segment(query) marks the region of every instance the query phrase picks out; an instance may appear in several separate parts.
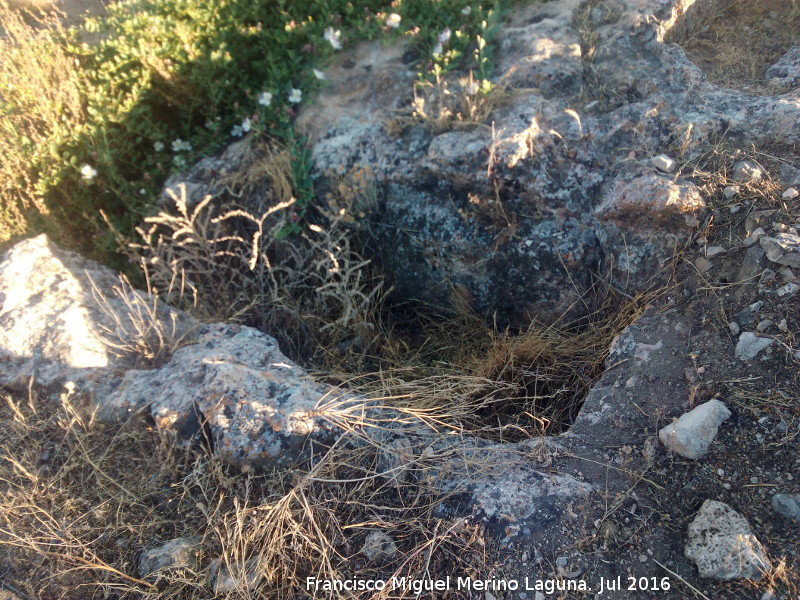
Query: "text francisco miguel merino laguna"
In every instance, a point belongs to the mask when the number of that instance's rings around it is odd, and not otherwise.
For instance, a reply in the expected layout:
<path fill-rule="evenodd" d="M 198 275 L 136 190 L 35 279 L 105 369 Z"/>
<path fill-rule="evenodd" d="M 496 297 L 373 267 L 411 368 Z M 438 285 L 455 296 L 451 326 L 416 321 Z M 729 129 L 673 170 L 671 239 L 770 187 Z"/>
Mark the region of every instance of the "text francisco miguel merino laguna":
<path fill-rule="evenodd" d="M 379 591 L 384 589 L 409 591 L 417 595 L 427 592 L 455 590 L 482 591 L 513 591 L 517 590 L 540 591 L 551 594 L 557 591 L 590 591 L 586 582 L 582 580 L 540 579 L 526 577 L 522 580 L 510 579 L 474 579 L 470 577 L 455 577 L 447 576 L 441 579 L 414 579 L 406 577 L 393 577 L 389 580 L 373 579 L 354 579 L 332 580 L 306 577 L 306 591 Z"/>

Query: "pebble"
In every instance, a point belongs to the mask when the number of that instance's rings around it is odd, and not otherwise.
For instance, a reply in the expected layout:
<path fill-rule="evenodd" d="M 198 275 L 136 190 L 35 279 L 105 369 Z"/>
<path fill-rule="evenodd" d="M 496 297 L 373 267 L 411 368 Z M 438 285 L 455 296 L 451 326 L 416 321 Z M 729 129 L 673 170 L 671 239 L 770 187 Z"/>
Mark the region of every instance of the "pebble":
<path fill-rule="evenodd" d="M 701 256 L 695 259 L 694 264 L 697 269 L 699 273 L 703 274 L 707 272 L 713 268 L 713 263 Z"/>
<path fill-rule="evenodd" d="M 797 189 L 793 188 L 788 188 L 782 193 L 781 198 L 784 200 L 791 200 L 799 196 L 800 194 Z"/>
<path fill-rule="evenodd" d="M 735 181 L 744 182 L 750 182 L 760 180 L 764 174 L 764 169 L 754 161 L 750 160 L 744 160 L 734 164 L 733 169 L 732 176 Z"/>
<path fill-rule="evenodd" d="M 717 470 L 717 474 L 721 477 L 722 477 L 726 474 L 725 473 L 724 469 L 720 468 Z"/>
<path fill-rule="evenodd" d="M 754 245 L 763 237 L 767 235 L 763 228 L 759 227 L 751 232 L 749 236 L 745 238 L 742 245 L 745 247 L 750 247 Z"/>
<path fill-rule="evenodd" d="M 735 197 L 740 191 L 740 186 L 728 186 L 724 188 L 723 193 L 726 199 L 731 199 Z M 738 212 L 738 206 L 737 209 Z"/>
<path fill-rule="evenodd" d="M 713 258 L 717 256 L 726 252 L 725 248 L 721 246 L 710 246 L 705 249 L 705 257 L 709 259 Z"/>
<path fill-rule="evenodd" d="M 639 562 L 642 563 L 646 563 L 648 560 L 648 556 L 643 554 L 640 554 L 638 558 Z"/>
<path fill-rule="evenodd" d="M 764 332 L 768 330 L 773 324 L 773 321 L 769 319 L 765 319 L 761 321 L 760 321 L 757 326 L 757 330 L 760 332 Z"/>
<path fill-rule="evenodd" d="M 800 289 L 800 284 L 791 282 L 784 285 L 776 290 L 778 297 L 788 297 L 792 296 L 797 293 Z"/>
<path fill-rule="evenodd" d="M 771 504 L 774 511 L 783 516 L 796 521 L 800 521 L 800 494 L 775 494 L 772 499 Z"/>
<path fill-rule="evenodd" d="M 791 282 L 796 281 L 796 277 L 793 271 L 788 267 L 784 267 L 778 271 L 778 273 L 784 282 Z"/>
<path fill-rule="evenodd" d="M 738 335 L 740 331 L 740 327 L 738 323 L 731 321 L 728 325 L 729 329 L 733 335 Z"/>
<path fill-rule="evenodd" d="M 674 171 L 676 165 L 675 161 L 671 158 L 664 154 L 659 155 L 651 159 L 651 164 L 657 169 L 661 171 L 666 173 L 670 173 Z"/>
<path fill-rule="evenodd" d="M 762 351 L 771 346 L 774 341 L 771 337 L 758 337 L 752 332 L 743 332 L 740 336 L 735 351 L 736 357 L 745 360 L 752 360 Z"/>
<path fill-rule="evenodd" d="M 788 326 L 787 321 L 784 317 L 778 324 L 777 327 L 780 332 L 785 333 L 788 331 Z"/>
<path fill-rule="evenodd" d="M 677 420 L 661 429 L 658 434 L 660 440 L 664 446 L 674 453 L 689 459 L 697 459 L 705 455 L 718 432 L 718 427 L 733 414 L 719 399 L 713 399 L 684 414 Z"/>

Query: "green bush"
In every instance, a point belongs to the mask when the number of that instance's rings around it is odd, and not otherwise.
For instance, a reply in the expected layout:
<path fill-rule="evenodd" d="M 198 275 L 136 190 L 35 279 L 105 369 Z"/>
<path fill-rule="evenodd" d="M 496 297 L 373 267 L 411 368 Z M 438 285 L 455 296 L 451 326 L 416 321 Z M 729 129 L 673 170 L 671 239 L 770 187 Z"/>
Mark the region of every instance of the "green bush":
<path fill-rule="evenodd" d="M 116 243 L 100 213 L 106 214 L 116 230 L 129 237 L 151 207 L 166 176 L 217 150 L 248 129 L 284 141 L 297 149 L 299 172 L 311 167 L 290 130 L 297 104 L 321 83 L 314 74 L 340 46 L 359 39 L 408 33 L 420 49 L 421 77 L 465 63 L 484 76 L 490 65 L 483 41 L 494 20 L 488 10 L 465 0 L 396 0 L 389 6 L 385 0 L 265 0 L 142 0 L 111 5 L 106 16 L 87 20 L 82 28 L 65 29 L 52 25 L 43 31 L 17 24 L 18 34 L 0 42 L 4 55 L 11 56 L 0 68 L 0 151 L 16 155 L 1 171 L 0 242 L 31 231 L 46 231 L 63 244 L 111 263 Z M 297 192 L 300 211 L 312 199 L 313 191 L 302 176 L 296 179 L 305 182 Z M 0 6 L 0 23 L 14 19 L 14 12 Z M 442 49 L 435 48 L 444 31 L 452 32 Z"/>

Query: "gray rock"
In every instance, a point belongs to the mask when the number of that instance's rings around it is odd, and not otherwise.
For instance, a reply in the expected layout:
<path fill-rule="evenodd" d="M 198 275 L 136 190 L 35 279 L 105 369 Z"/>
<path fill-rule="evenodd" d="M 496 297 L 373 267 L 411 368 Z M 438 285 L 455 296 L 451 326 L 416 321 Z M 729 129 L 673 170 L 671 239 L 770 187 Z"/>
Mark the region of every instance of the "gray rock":
<path fill-rule="evenodd" d="M 168 569 L 186 568 L 193 569 L 197 568 L 197 555 L 199 543 L 199 537 L 183 537 L 171 540 L 156 548 L 143 552 L 138 563 L 138 569 L 141 576 L 146 577 L 156 574 L 160 571 Z"/>
<path fill-rule="evenodd" d="M 759 579 L 772 568 L 765 550 L 753 533 L 747 520 L 740 514 L 724 503 L 712 500 L 706 500 L 688 529 L 688 540 L 683 553 L 697 565 L 700 576 L 726 581 L 737 579 Z"/>
<path fill-rule="evenodd" d="M 797 189 L 793 188 L 788 188 L 782 193 L 781 198 L 784 200 L 792 200 L 800 195 Z"/>
<path fill-rule="evenodd" d="M 766 80 L 773 84 L 778 88 L 782 90 L 787 91 L 795 87 L 800 86 L 800 46 L 795 46 L 790 49 L 777 61 L 766 70 L 765 75 Z"/>
<path fill-rule="evenodd" d="M 741 182 L 751 182 L 759 180 L 764 176 L 765 172 L 763 168 L 754 161 L 750 160 L 744 160 L 734 164 L 732 171 L 732 176 L 734 180 Z"/>
<path fill-rule="evenodd" d="M 776 293 L 779 298 L 790 297 L 796 294 L 800 289 L 800 284 L 789 282 L 777 289 Z"/>
<path fill-rule="evenodd" d="M 273 338 L 252 328 L 230 324 L 212 324 L 199 329 L 195 342 L 178 349 L 164 367 L 148 370 L 128 370 L 119 387 L 105 399 L 102 408 L 114 414 L 148 406 L 159 428 L 175 431 L 185 440 L 202 434 L 202 425 L 210 429 L 216 449 L 227 462 L 238 465 L 248 464 L 258 467 L 289 466 L 301 460 L 313 447 L 309 442 L 331 443 L 342 431 L 337 424 L 347 423 L 347 410 L 364 405 L 364 400 L 313 380 L 305 371 L 282 354 Z"/>
<path fill-rule="evenodd" d="M 713 263 L 707 259 L 701 256 L 702 257 L 698 257 L 694 260 L 694 264 L 700 274 L 705 274 L 713 268 Z"/>
<path fill-rule="evenodd" d="M 725 198 L 729 200 L 734 198 L 738 194 L 740 190 L 739 186 L 726 186 L 723 191 Z"/>
<path fill-rule="evenodd" d="M 758 337 L 754 332 L 743 332 L 740 336 L 735 351 L 736 357 L 745 360 L 752 360 L 762 351 L 772 345 L 775 339 L 768 337 Z"/>
<path fill-rule="evenodd" d="M 691 411 L 683 415 L 676 421 L 659 430 L 659 439 L 669 450 L 686 458 L 697 459 L 706 454 L 717 433 L 720 424 L 730 417 L 731 413 L 723 402 L 713 399 L 698 406 Z"/>
<path fill-rule="evenodd" d="M 209 568 L 211 582 L 213 586 L 215 594 L 225 594 L 235 592 L 240 592 L 253 591 L 263 579 L 263 575 L 259 572 L 258 563 L 258 558 L 254 557 L 246 561 L 244 565 L 240 565 L 222 566 L 222 561 L 218 559 L 213 560 Z"/>
<path fill-rule="evenodd" d="M 779 233 L 772 237 L 763 237 L 759 240 L 761 246 L 765 251 L 768 259 L 776 263 L 789 267 L 800 268 L 800 235 L 793 231 Z"/>
<path fill-rule="evenodd" d="M 371 562 L 379 564 L 383 564 L 391 560 L 397 553 L 398 549 L 396 543 L 392 537 L 383 531 L 375 530 L 368 534 L 360 552 Z"/>
<path fill-rule="evenodd" d="M 754 230 L 747 236 L 743 242 L 743 247 L 749 247 L 754 245 L 767 235 L 763 228 L 759 227 Z"/>
<path fill-rule="evenodd" d="M 661 171 L 666 173 L 670 173 L 674 171 L 676 165 L 675 161 L 671 158 L 664 154 L 659 155 L 651 159 L 651 164 L 657 169 Z"/>
<path fill-rule="evenodd" d="M 709 259 L 713 258 L 722 254 L 726 253 L 727 250 L 722 246 L 710 246 L 705 249 L 705 257 Z"/>
<path fill-rule="evenodd" d="M 49 386 L 72 381 L 78 391 L 92 391 L 100 398 L 110 386 L 106 373 L 110 370 L 151 363 L 168 358 L 171 344 L 186 338 L 195 325 L 194 320 L 161 304 L 154 313 L 150 308 L 154 303 L 146 294 L 123 284 L 113 271 L 74 253 L 59 249 L 43 234 L 18 243 L 0 258 L 0 360 L 4 364 L 0 374 L 0 384 L 26 389 L 31 376 L 37 384 Z M 162 335 L 167 344 L 161 345 Z"/>
<path fill-rule="evenodd" d="M 800 494 L 775 494 L 772 498 L 771 504 L 774 511 L 783 516 L 796 521 L 800 521 Z"/>

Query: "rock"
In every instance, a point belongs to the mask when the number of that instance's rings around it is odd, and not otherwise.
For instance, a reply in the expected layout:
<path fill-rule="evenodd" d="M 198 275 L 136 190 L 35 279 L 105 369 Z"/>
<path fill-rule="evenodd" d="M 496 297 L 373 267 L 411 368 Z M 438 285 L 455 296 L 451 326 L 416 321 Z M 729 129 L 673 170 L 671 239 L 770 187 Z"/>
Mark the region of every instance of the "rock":
<path fill-rule="evenodd" d="M 255 589 L 263 579 L 263 575 L 259 572 L 258 565 L 258 559 L 255 557 L 246 561 L 244 565 L 236 565 L 232 568 L 222 566 L 221 558 L 213 560 L 209 568 L 211 579 L 215 594 L 225 594 L 233 592 L 240 592 L 251 591 Z"/>
<path fill-rule="evenodd" d="M 767 235 L 763 228 L 759 227 L 747 236 L 743 242 L 743 246 L 748 248 L 754 245 Z"/>
<path fill-rule="evenodd" d="M 159 355 L 159 334 L 163 334 L 167 344 L 184 339 L 196 324 L 192 319 L 165 306 L 160 306 L 156 319 L 137 319 L 137 312 L 149 316 L 152 300 L 144 293 L 124 285 L 113 271 L 81 256 L 58 248 L 43 234 L 18 243 L 0 258 L 0 359 L 4 367 L 0 371 L 0 384 L 26 389 L 32 376 L 37 384 L 50 386 L 72 381 L 77 391 L 93 391 L 99 398 L 108 388 L 106 371 L 151 363 L 169 356 L 170 347 L 164 347 Z M 158 356 L 145 357 L 148 350 Z"/>
<path fill-rule="evenodd" d="M 790 297 L 797 293 L 800 289 L 800 284 L 790 282 L 777 289 L 776 293 L 779 298 Z"/>
<path fill-rule="evenodd" d="M 703 456 L 707 452 L 717 433 L 719 425 L 732 415 L 723 402 L 716 399 L 712 399 L 683 415 L 676 421 L 659 430 L 659 439 L 669 450 L 686 458 L 697 459 Z"/>
<path fill-rule="evenodd" d="M 787 283 L 793 282 L 797 281 L 797 277 L 791 269 L 787 267 L 783 267 L 785 268 L 779 270 L 778 273 L 783 281 Z"/>
<path fill-rule="evenodd" d="M 775 494 L 772 498 L 771 504 L 774 511 L 783 516 L 796 521 L 800 521 L 800 494 Z"/>
<path fill-rule="evenodd" d="M 652 173 L 648 173 L 631 179 L 623 178 L 618 181 L 610 192 L 594 212 L 603 219 L 628 220 L 650 226 L 655 225 L 668 226 L 677 222 L 685 227 L 687 218 L 691 218 L 706 206 L 696 185 L 685 181 L 675 182 L 668 178 Z"/>
<path fill-rule="evenodd" d="M 381 475 L 397 486 L 401 485 L 407 481 L 410 469 L 413 464 L 415 453 L 411 442 L 406 436 L 398 436 L 380 444 L 378 463 L 378 470 Z"/>
<path fill-rule="evenodd" d="M 670 173 L 674 171 L 676 165 L 675 161 L 671 158 L 664 154 L 659 155 L 651 159 L 651 164 L 657 169 L 661 171 L 666 173 Z"/>
<path fill-rule="evenodd" d="M 788 327 L 787 320 L 784 318 L 779 322 L 777 326 L 779 331 L 782 333 L 786 333 L 788 331 Z"/>
<path fill-rule="evenodd" d="M 705 258 L 701 256 L 702 257 L 698 257 L 694 260 L 694 264 L 700 274 L 705 274 L 713 268 L 713 263 Z"/>
<path fill-rule="evenodd" d="M 733 335 L 738 335 L 740 331 L 740 327 L 739 324 L 734 321 L 730 321 L 728 325 L 729 329 Z"/>
<path fill-rule="evenodd" d="M 775 339 L 768 337 L 758 337 L 754 332 L 743 332 L 740 336 L 735 351 L 736 357 L 745 360 L 752 360 L 762 351 L 772 345 Z"/>
<path fill-rule="evenodd" d="M 138 569 L 141 577 L 147 577 L 165 569 L 189 568 L 194 570 L 197 566 L 197 554 L 200 538 L 194 537 L 184 537 L 171 540 L 156 548 L 143 552 L 138 563 Z"/>
<path fill-rule="evenodd" d="M 727 505 L 718 501 L 706 500 L 688 529 L 688 539 L 684 554 L 697 565 L 700 576 L 726 581 L 737 579 L 759 579 L 772 568 L 765 550 L 753 533 L 746 519 Z"/>
<path fill-rule="evenodd" d="M 793 188 L 788 188 L 782 193 L 781 198 L 786 201 L 796 199 L 800 194 L 797 189 Z"/>
<path fill-rule="evenodd" d="M 380 530 L 369 532 L 361 549 L 361 553 L 371 562 L 379 564 L 384 564 L 392 559 L 397 553 L 398 549 L 394 540 L 391 536 Z"/>
<path fill-rule="evenodd" d="M 342 432 L 335 423 L 347 422 L 347 409 L 364 405 L 364 401 L 333 387 L 315 382 L 305 371 L 282 354 L 273 338 L 252 328 L 233 324 L 210 324 L 198 330 L 196 341 L 177 350 L 166 365 L 157 369 L 127 371 L 117 389 L 106 398 L 102 406 L 105 411 L 115 414 L 148 406 L 159 428 L 173 430 L 186 440 L 202 434 L 201 423 L 210 431 L 216 449 L 226 462 L 236 465 L 248 464 L 260 468 L 291 466 L 304 458 L 313 447 L 309 442 L 330 443 Z"/>
<path fill-rule="evenodd" d="M 790 49 L 777 61 L 766 70 L 765 75 L 765 79 L 781 90 L 788 91 L 795 87 L 800 86 L 800 46 L 795 46 Z"/>
<path fill-rule="evenodd" d="M 762 237 L 759 241 L 761 246 L 765 251 L 768 259 L 776 263 L 789 267 L 796 268 L 800 268 L 800 235 L 795 232 L 791 231 L 789 232 L 779 233 L 772 237 Z"/>
<path fill-rule="evenodd" d="M 765 172 L 762 167 L 752 160 L 744 160 L 734 164 L 732 171 L 732 176 L 735 181 L 742 182 L 751 182 L 759 180 L 764 176 Z"/>
<path fill-rule="evenodd" d="M 725 198 L 729 200 L 734 198 L 740 191 L 740 186 L 726 186 L 723 191 Z"/>
<path fill-rule="evenodd" d="M 705 249 L 705 257 L 709 259 L 713 258 L 722 254 L 726 253 L 728 251 L 724 247 L 720 246 L 710 246 Z"/>
<path fill-rule="evenodd" d="M 762 333 L 766 331 L 773 325 L 773 321 L 769 319 L 764 319 L 758 323 L 756 328 L 758 332 Z"/>

